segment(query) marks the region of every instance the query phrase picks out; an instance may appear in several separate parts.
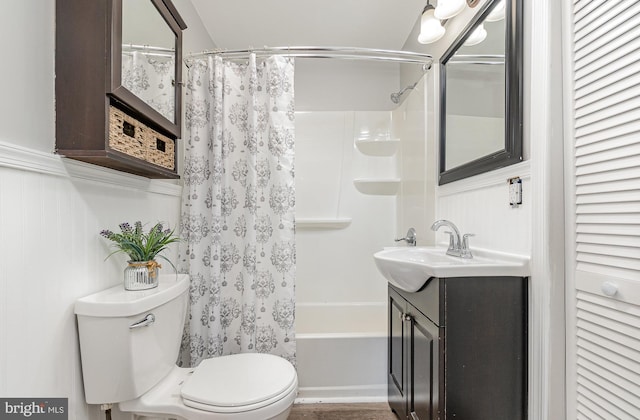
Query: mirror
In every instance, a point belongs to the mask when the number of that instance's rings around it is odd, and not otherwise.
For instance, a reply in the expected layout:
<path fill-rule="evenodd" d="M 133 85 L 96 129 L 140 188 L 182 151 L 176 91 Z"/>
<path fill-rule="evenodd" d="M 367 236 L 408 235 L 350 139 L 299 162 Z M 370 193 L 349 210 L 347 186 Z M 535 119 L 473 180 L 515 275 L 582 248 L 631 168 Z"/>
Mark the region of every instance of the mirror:
<path fill-rule="evenodd" d="M 439 185 L 445 184 L 522 161 L 522 72 L 521 0 L 492 0 L 486 4 L 443 56 L 440 67 L 441 98 L 440 109 L 440 168 Z"/>
<path fill-rule="evenodd" d="M 176 36 L 150 0 L 123 0 L 122 23 L 122 85 L 133 93 L 170 121 L 175 121 L 175 52 Z"/>
<path fill-rule="evenodd" d="M 175 136 L 179 136 L 180 112 L 181 46 L 181 29 L 185 29 L 175 19 L 174 6 L 167 0 L 115 0 L 114 5 L 114 32 L 112 48 L 112 95 L 137 113 L 168 131 Z"/>

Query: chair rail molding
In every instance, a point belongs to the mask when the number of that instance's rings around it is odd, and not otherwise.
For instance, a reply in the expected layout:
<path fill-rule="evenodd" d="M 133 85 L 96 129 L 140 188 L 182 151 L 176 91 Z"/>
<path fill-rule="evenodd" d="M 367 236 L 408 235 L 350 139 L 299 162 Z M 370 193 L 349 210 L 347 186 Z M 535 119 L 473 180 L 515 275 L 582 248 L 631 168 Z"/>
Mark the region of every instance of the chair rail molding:
<path fill-rule="evenodd" d="M 182 186 L 174 181 L 154 180 L 93 165 L 82 162 L 69 160 L 57 155 L 20 146 L 0 140 L 0 167 L 39 173 L 46 175 L 68 178 L 72 180 L 95 182 L 108 185 L 144 191 L 150 193 L 181 197 Z"/>
<path fill-rule="evenodd" d="M 439 197 L 444 197 L 470 191 L 477 190 L 497 185 L 501 185 L 505 184 L 507 179 L 514 176 L 517 176 L 524 180 L 530 179 L 531 171 L 531 165 L 529 159 L 525 161 L 489 172 L 481 174 L 462 180 L 453 182 L 437 187 L 437 193 Z"/>

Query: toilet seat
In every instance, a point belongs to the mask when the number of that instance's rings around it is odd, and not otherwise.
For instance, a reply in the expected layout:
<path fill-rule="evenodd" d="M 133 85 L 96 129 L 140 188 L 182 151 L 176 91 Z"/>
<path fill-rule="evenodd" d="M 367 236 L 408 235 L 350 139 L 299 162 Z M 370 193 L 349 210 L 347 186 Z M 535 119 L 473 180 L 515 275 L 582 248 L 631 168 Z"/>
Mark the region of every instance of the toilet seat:
<path fill-rule="evenodd" d="M 184 405 L 201 410 L 219 413 L 236 413 L 256 410 L 274 403 L 296 391 L 297 387 L 297 376 L 294 366 L 283 358 L 274 355 L 255 353 L 244 353 L 203 360 L 181 387 L 181 394 Z"/>

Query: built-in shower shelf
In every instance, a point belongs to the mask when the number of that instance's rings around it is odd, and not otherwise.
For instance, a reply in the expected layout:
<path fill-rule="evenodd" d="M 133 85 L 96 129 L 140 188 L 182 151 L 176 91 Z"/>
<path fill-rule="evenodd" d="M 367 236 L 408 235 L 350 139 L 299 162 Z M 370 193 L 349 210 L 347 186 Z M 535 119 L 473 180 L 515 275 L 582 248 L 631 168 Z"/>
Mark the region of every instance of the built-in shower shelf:
<path fill-rule="evenodd" d="M 373 156 L 391 156 L 395 154 L 401 139 L 356 139 L 355 142 L 356 146 L 363 154 Z"/>
<path fill-rule="evenodd" d="M 296 229 L 304 229 L 308 230 L 317 229 L 343 229 L 347 227 L 351 224 L 352 218 L 296 218 Z"/>
<path fill-rule="evenodd" d="M 375 179 L 373 178 L 367 178 L 363 179 L 354 179 L 354 185 L 359 192 L 370 195 L 396 195 L 400 183 L 400 179 L 396 178 Z"/>

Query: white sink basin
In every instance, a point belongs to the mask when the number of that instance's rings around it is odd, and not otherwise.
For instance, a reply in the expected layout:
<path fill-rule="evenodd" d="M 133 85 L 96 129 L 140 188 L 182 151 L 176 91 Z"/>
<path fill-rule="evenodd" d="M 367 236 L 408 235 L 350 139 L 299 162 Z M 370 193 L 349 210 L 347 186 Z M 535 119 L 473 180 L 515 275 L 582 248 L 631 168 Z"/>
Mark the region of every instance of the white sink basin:
<path fill-rule="evenodd" d="M 529 276 L 529 258 L 523 256 L 476 249 L 471 250 L 474 255 L 473 259 L 465 259 L 446 255 L 446 248 L 436 247 L 389 247 L 375 253 L 374 258 L 376 266 L 390 284 L 408 292 L 414 292 L 420 289 L 430 277 L 472 277 L 509 276 L 524 277 Z"/>

